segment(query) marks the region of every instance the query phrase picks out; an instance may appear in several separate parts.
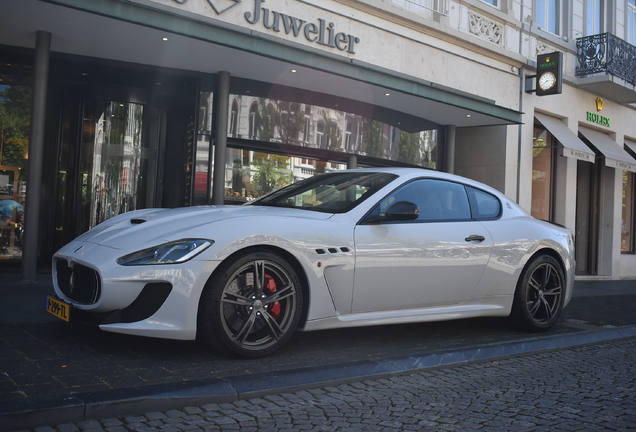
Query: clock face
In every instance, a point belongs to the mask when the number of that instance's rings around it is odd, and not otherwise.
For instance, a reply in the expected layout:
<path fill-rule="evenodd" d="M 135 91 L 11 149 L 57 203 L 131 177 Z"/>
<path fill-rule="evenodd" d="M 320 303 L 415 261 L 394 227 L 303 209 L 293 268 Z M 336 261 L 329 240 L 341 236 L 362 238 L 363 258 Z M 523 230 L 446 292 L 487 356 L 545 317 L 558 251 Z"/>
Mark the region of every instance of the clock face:
<path fill-rule="evenodd" d="M 556 83 L 556 76 L 551 72 L 547 72 L 542 74 L 539 78 L 539 82 L 538 83 L 541 89 L 543 90 L 547 90 L 553 87 Z"/>

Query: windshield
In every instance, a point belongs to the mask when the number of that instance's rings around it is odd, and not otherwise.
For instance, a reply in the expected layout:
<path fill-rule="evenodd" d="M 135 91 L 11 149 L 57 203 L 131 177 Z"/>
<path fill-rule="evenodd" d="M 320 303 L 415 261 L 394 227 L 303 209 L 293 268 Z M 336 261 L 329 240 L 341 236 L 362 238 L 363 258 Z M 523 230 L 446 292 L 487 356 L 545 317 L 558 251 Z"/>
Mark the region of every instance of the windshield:
<path fill-rule="evenodd" d="M 378 173 L 357 171 L 346 171 L 318 175 L 280 189 L 250 203 L 247 205 L 255 205 L 297 208 L 330 213 L 343 213 L 350 210 L 397 177 L 397 175 L 386 173 Z"/>

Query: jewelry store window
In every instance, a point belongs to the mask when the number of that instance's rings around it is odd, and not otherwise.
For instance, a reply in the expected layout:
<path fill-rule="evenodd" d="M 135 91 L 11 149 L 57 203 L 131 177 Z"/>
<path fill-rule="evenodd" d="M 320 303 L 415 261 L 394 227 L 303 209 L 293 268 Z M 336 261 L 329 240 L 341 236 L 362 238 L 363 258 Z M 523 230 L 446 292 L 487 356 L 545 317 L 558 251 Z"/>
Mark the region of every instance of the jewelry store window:
<path fill-rule="evenodd" d="M 621 229 L 621 253 L 630 253 L 632 254 L 636 252 L 634 231 L 636 227 L 636 215 L 634 211 L 636 196 L 636 174 L 629 171 L 623 171 L 622 196 Z"/>
<path fill-rule="evenodd" d="M 553 200 L 555 161 L 556 141 L 550 133 L 544 127 L 539 124 L 535 124 L 534 130 L 533 147 L 532 180 L 532 194 L 531 213 L 534 218 L 551 221 L 553 216 Z"/>
<path fill-rule="evenodd" d="M 22 240 L 25 228 L 24 223 L 26 192 L 26 172 L 27 154 L 29 138 L 32 91 L 31 86 L 9 85 L 0 85 L 0 260 L 20 260 L 22 256 Z"/>

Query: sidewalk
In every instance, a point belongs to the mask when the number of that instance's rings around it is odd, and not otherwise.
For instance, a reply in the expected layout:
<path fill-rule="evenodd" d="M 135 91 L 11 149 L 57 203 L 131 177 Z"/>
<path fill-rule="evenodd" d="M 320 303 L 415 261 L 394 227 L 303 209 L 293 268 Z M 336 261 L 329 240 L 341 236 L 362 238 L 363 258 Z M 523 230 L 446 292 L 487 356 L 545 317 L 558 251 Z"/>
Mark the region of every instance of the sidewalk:
<path fill-rule="evenodd" d="M 221 403 L 297 390 L 393 376 L 413 371 L 480 362 L 621 338 L 636 336 L 636 315 L 632 312 L 636 299 L 636 281 L 576 281 L 573 299 L 555 328 L 545 334 L 529 334 L 510 330 L 497 319 L 476 319 L 436 323 L 359 328 L 305 333 L 298 333 L 287 347 L 267 358 L 255 360 L 236 359 L 219 355 L 197 342 L 148 339 L 103 332 L 95 328 L 65 323 L 44 312 L 44 295 L 53 289 L 47 275 L 39 275 L 37 284 L 22 284 L 19 274 L 0 274 L 0 422 L 0 432 L 95 418 L 114 417 L 209 403 Z"/>

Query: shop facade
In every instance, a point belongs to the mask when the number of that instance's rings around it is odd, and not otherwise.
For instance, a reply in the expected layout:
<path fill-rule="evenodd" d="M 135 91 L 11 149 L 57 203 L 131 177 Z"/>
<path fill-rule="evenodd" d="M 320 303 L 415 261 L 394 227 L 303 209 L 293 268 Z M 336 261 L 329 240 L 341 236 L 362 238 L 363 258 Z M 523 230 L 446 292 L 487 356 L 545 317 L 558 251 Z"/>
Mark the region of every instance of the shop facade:
<path fill-rule="evenodd" d="M 2 168 L 17 170 L 9 182 L 19 201 L 24 199 L 27 227 L 37 225 L 37 246 L 21 248 L 14 241 L 12 261 L 37 260 L 39 267 L 46 267 L 53 252 L 69 240 L 114 215 L 140 208 L 242 203 L 289 183 L 326 171 L 369 166 L 414 166 L 452 172 L 489 184 L 513 198 L 538 217 L 563 224 L 577 231 L 579 275 L 613 278 L 636 277 L 633 232 L 635 211 L 626 209 L 624 195 L 630 184 L 633 204 L 635 160 L 629 146 L 636 143 L 635 110 L 612 94 L 636 94 L 626 83 L 584 85 L 576 74 L 577 54 L 575 43 L 544 32 L 521 19 L 532 12 L 532 4 L 471 1 L 318 2 L 270 0 L 237 1 L 205 0 L 19 0 L 0 0 L 0 59 L 3 88 L 33 88 L 33 111 L 44 110 L 41 147 L 29 145 L 29 165 L 39 152 L 42 162 L 40 183 L 17 161 Z M 541 97 L 526 91 L 526 76 L 535 73 L 537 55 L 550 50 L 564 52 L 563 94 Z M 48 54 L 45 97 L 37 99 L 38 74 L 43 68 L 33 59 L 43 52 Z M 35 217 L 28 214 L 35 206 L 23 198 L 30 193 L 39 206 Z M 597 110 L 597 99 L 603 99 L 602 112 Z"/>

